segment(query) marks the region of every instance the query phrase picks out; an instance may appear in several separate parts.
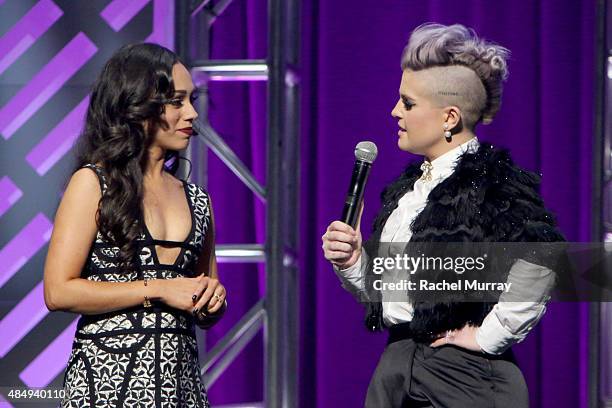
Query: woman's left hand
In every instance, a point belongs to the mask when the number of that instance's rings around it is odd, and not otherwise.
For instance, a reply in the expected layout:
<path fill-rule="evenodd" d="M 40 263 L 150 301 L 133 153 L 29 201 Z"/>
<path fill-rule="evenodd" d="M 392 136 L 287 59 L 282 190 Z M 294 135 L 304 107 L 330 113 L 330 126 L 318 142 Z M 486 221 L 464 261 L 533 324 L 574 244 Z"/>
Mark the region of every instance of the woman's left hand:
<path fill-rule="evenodd" d="M 466 325 L 462 329 L 456 330 L 448 331 L 445 336 L 439 338 L 429 345 L 434 348 L 445 345 L 452 345 L 463 348 L 468 350 L 482 352 L 482 351 L 476 340 L 476 335 L 478 328 L 477 326 L 471 326 Z"/>
<path fill-rule="evenodd" d="M 195 298 L 193 299 L 194 303 L 194 309 L 193 311 L 194 315 L 201 313 L 205 315 L 215 314 L 217 312 L 223 307 L 226 299 L 226 290 L 219 280 L 214 278 L 203 277 L 201 283 L 203 291 L 201 296 L 199 299 Z"/>

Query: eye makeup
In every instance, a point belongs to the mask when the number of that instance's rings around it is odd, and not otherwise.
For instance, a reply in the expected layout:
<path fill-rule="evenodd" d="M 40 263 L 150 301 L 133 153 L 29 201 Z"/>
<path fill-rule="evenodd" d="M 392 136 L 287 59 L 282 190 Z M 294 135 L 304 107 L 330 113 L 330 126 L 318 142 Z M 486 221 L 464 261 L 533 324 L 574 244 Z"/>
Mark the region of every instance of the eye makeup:
<path fill-rule="evenodd" d="M 175 93 L 174 97 L 169 102 L 170 104 L 174 106 L 181 107 L 183 106 L 183 101 L 187 95 L 187 92 L 184 90 L 177 90 Z M 189 100 L 192 105 L 197 99 L 198 99 L 199 95 L 198 89 L 194 89 L 190 95 L 189 96 Z"/>
<path fill-rule="evenodd" d="M 415 104 L 404 96 L 401 97 L 405 110 L 410 110 Z"/>

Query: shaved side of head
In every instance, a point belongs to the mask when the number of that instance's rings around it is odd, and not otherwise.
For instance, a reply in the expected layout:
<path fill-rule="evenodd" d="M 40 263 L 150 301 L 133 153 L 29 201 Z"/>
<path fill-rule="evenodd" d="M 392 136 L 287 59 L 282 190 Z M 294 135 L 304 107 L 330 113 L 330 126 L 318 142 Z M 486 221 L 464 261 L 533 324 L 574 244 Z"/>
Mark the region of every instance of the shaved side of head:
<path fill-rule="evenodd" d="M 481 80 L 472 69 L 459 65 L 454 65 L 450 66 L 441 66 L 433 67 L 414 72 L 414 75 L 419 79 L 422 86 L 422 91 L 432 104 L 440 108 L 451 106 L 456 106 L 461 110 L 464 126 L 473 129 L 477 122 L 481 119 L 481 115 L 486 105 L 487 95 L 485 88 Z"/>

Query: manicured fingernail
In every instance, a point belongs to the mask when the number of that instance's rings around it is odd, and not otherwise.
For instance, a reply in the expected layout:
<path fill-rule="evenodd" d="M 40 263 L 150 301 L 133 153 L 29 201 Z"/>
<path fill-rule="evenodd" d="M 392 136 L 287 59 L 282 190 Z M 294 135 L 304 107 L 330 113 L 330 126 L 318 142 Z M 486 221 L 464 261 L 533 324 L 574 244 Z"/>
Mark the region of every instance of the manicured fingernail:
<path fill-rule="evenodd" d="M 192 297 L 192 302 L 193 302 L 195 303 L 197 299 L 197 295 L 194 294 Z"/>
<path fill-rule="evenodd" d="M 196 315 L 198 311 L 198 309 L 196 308 L 194 308 L 192 313 L 194 314 L 192 315 Z"/>

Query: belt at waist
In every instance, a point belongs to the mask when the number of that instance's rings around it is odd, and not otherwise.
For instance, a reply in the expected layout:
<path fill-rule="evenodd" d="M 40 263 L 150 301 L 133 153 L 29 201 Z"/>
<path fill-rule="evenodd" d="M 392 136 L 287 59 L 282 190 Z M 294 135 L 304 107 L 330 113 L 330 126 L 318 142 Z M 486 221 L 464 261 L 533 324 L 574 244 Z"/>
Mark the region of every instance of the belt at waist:
<path fill-rule="evenodd" d="M 154 301 L 151 307 L 146 308 L 141 305 L 101 314 L 91 315 L 81 315 L 77 326 L 77 330 L 82 328 L 85 325 L 112 318 L 116 316 L 141 312 L 144 313 L 159 313 L 163 312 L 171 314 L 177 317 L 182 316 L 189 322 L 193 322 L 193 316 L 189 313 L 169 307 L 169 306 Z"/>
<path fill-rule="evenodd" d="M 135 327 L 137 328 L 121 329 L 92 333 L 84 333 L 78 330 L 75 334 L 75 338 L 80 339 L 100 339 L 123 335 L 142 335 L 165 334 L 173 334 L 189 336 L 195 339 L 196 336 L 193 328 L 189 329 L 182 328 L 164 327 L 163 328 L 157 327 Z"/>
<path fill-rule="evenodd" d="M 393 325 L 388 328 L 389 334 L 387 345 L 391 344 L 398 341 L 410 339 L 414 340 L 417 344 L 417 346 L 427 346 L 430 342 L 425 342 L 418 338 L 415 332 L 410 329 L 410 322 L 406 322 Z M 486 358 L 490 360 L 502 360 L 509 361 L 516 364 L 516 360 L 512 349 L 509 349 L 499 355 L 492 355 L 481 352 L 466 349 L 452 345 L 448 345 L 451 347 L 456 347 L 462 351 L 462 352 Z"/>

